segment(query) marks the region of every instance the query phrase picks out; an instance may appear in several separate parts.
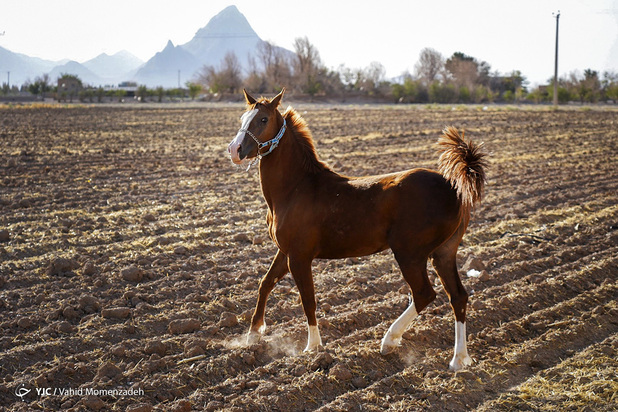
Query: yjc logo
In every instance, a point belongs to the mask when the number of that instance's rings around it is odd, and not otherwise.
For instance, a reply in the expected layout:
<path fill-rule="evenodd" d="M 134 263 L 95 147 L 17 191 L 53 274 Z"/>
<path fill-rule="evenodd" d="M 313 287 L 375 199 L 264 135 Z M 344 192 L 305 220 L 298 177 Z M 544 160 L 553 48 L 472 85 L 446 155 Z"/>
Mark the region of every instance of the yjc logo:
<path fill-rule="evenodd" d="M 24 399 L 22 398 L 32 391 L 29 389 L 24 387 L 24 384 L 20 384 L 16 389 L 15 392 L 16 396 L 20 397 L 23 403 Z"/>

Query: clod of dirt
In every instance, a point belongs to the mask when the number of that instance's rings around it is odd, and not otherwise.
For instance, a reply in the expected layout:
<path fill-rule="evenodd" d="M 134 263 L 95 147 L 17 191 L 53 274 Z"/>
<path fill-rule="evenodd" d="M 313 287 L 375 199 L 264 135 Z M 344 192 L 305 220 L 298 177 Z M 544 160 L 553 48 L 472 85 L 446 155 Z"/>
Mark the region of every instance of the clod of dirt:
<path fill-rule="evenodd" d="M 336 380 L 343 381 L 347 381 L 351 380 L 353 376 L 349 369 L 343 365 L 341 364 L 337 364 L 329 371 L 329 375 L 336 379 Z"/>
<path fill-rule="evenodd" d="M 128 266 L 121 269 L 120 273 L 123 279 L 130 282 L 140 282 L 143 278 L 143 272 L 140 268 L 133 266 Z"/>
<path fill-rule="evenodd" d="M 251 243 L 252 241 L 249 236 L 245 233 L 237 233 L 233 238 L 234 241 L 242 243 Z"/>
<path fill-rule="evenodd" d="M 153 214 L 149 213 L 143 216 L 143 221 L 146 222 L 152 222 L 156 221 L 156 217 Z"/>
<path fill-rule="evenodd" d="M 27 316 L 25 316 L 17 319 L 17 326 L 22 329 L 27 329 L 33 326 L 34 324 L 31 318 Z"/>
<path fill-rule="evenodd" d="M 145 353 L 150 355 L 154 353 L 158 354 L 160 356 L 165 356 L 165 355 L 167 351 L 167 347 L 163 342 L 156 340 L 158 341 L 152 341 L 145 344 L 144 351 Z"/>
<path fill-rule="evenodd" d="M 255 245 L 260 245 L 264 243 L 265 242 L 265 238 L 262 236 L 257 235 L 253 237 L 252 244 Z"/>
<path fill-rule="evenodd" d="M 82 404 L 89 409 L 97 411 L 102 409 L 105 408 L 106 404 L 99 397 L 95 395 L 86 395 L 82 401 Z"/>
<path fill-rule="evenodd" d="M 486 281 L 490 279 L 489 273 L 485 270 L 481 270 L 480 274 L 478 277 L 479 280 L 482 281 Z"/>
<path fill-rule="evenodd" d="M 62 313 L 63 317 L 69 320 L 74 320 L 79 318 L 80 316 L 75 310 L 72 306 L 67 306 L 63 309 Z"/>
<path fill-rule="evenodd" d="M 55 275 L 69 274 L 73 269 L 78 267 L 77 262 L 71 259 L 61 258 L 56 258 L 50 262 L 45 273 L 50 276 Z"/>
<path fill-rule="evenodd" d="M 200 329 L 201 325 L 198 319 L 194 318 L 189 318 L 185 319 L 179 319 L 171 321 L 168 327 L 169 332 L 172 334 L 180 334 L 193 332 Z"/>
<path fill-rule="evenodd" d="M 56 324 L 56 330 L 61 333 L 69 333 L 73 332 L 77 329 L 67 321 L 61 321 Z"/>
<path fill-rule="evenodd" d="M 178 246 L 174 248 L 174 254 L 181 255 L 186 255 L 188 252 L 187 248 L 183 246 Z"/>
<path fill-rule="evenodd" d="M 82 275 L 86 276 L 90 276 L 96 273 L 96 268 L 92 262 L 89 261 L 85 263 L 82 268 Z"/>
<path fill-rule="evenodd" d="M 105 318 L 112 319 L 124 319 L 128 317 L 129 317 L 131 310 L 129 307 L 113 307 L 111 308 L 106 308 L 101 311 L 101 315 Z"/>
<path fill-rule="evenodd" d="M 79 308 L 81 310 L 88 314 L 97 312 L 100 308 L 100 304 L 99 300 L 95 297 L 90 295 L 81 295 L 78 302 Z"/>
<path fill-rule="evenodd" d="M 277 385 L 273 382 L 266 381 L 258 386 L 255 391 L 258 395 L 265 396 L 271 395 L 277 391 Z"/>
<path fill-rule="evenodd" d="M 152 405 L 148 403 L 141 403 L 137 404 L 130 405 L 126 408 L 126 412 L 151 412 L 153 409 Z"/>
<path fill-rule="evenodd" d="M 116 345 L 111 348 L 111 353 L 116 356 L 120 357 L 124 357 L 127 353 L 127 349 L 125 345 L 121 343 Z"/>
<path fill-rule="evenodd" d="M 484 309 L 486 307 L 485 303 L 481 300 L 477 299 L 472 299 L 471 303 L 470 304 L 473 309 L 478 310 Z"/>
<path fill-rule="evenodd" d="M 0 242 L 8 242 L 10 239 L 10 234 L 8 230 L 3 229 L 1 230 L 0 231 Z"/>
<path fill-rule="evenodd" d="M 219 410 L 223 408 L 223 403 L 219 401 L 214 400 L 207 403 L 205 411 L 206 410 L 208 412 L 215 411 Z"/>
<path fill-rule="evenodd" d="M 201 355 L 205 353 L 209 342 L 205 339 L 199 338 L 191 338 L 186 341 L 184 345 L 184 352 L 185 356 L 190 357 Z"/>
<path fill-rule="evenodd" d="M 236 315 L 230 312 L 223 312 L 221 315 L 219 323 L 220 328 L 221 327 L 232 327 L 237 325 L 238 323 L 238 319 Z"/>
<path fill-rule="evenodd" d="M 192 403 L 186 400 L 180 400 L 176 402 L 176 404 L 171 407 L 170 411 L 175 412 L 190 412 L 192 409 Z"/>
<path fill-rule="evenodd" d="M 106 377 L 112 379 L 119 375 L 123 374 L 122 373 L 121 369 L 119 368 L 111 362 L 108 361 L 99 367 L 97 371 L 96 378 L 100 379 L 104 377 Z"/>
<path fill-rule="evenodd" d="M 454 377 L 462 379 L 466 381 L 473 381 L 477 379 L 477 377 L 473 372 L 465 370 L 462 370 L 455 372 Z"/>
<path fill-rule="evenodd" d="M 246 352 L 242 354 L 241 357 L 244 363 L 250 366 L 254 365 L 256 360 L 255 356 L 251 353 Z"/>
<path fill-rule="evenodd" d="M 466 273 L 470 270 L 473 269 L 479 271 L 487 270 L 486 269 L 486 267 L 482 260 L 476 257 L 471 255 L 467 259 L 463 266 L 462 266 L 461 270 Z"/>
<path fill-rule="evenodd" d="M 315 371 L 319 369 L 323 369 L 323 370 L 327 369 L 334 361 L 332 356 L 327 352 L 319 352 L 314 358 L 309 365 L 309 369 Z"/>

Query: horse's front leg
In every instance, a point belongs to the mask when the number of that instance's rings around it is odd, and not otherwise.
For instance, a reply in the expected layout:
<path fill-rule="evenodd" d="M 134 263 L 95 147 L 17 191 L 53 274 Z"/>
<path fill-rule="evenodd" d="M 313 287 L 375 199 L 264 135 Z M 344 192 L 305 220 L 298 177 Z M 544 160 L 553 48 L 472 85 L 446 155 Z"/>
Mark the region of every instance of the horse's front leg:
<path fill-rule="evenodd" d="M 259 293 L 257 304 L 252 317 L 251 326 L 247 336 L 247 343 L 252 344 L 258 342 L 262 334 L 265 330 L 265 324 L 264 319 L 266 302 L 270 293 L 276 284 L 288 271 L 287 257 L 279 249 L 273 260 L 269 269 L 260 282 L 258 293 Z"/>
<path fill-rule="evenodd" d="M 288 260 L 289 269 L 294 279 L 300 294 L 303 307 L 307 319 L 308 327 L 308 342 L 305 351 L 309 351 L 316 350 L 322 343 L 315 314 L 316 310 L 316 304 L 314 286 L 311 270 L 311 263 L 312 259 L 300 259 L 290 256 Z"/>

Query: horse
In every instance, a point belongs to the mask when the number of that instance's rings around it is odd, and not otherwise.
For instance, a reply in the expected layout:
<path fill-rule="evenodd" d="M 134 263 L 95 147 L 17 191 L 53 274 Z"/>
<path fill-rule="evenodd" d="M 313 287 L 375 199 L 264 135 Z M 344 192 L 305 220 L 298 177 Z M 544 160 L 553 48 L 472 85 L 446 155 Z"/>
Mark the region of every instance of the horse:
<path fill-rule="evenodd" d="M 241 117 L 241 127 L 227 148 L 232 162 L 237 165 L 252 159 L 252 164 L 259 163 L 259 177 L 263 196 L 268 206 L 267 219 L 269 234 L 278 249 L 267 272 L 259 282 L 258 297 L 247 336 L 247 344 L 257 343 L 265 331 L 264 317 L 267 298 L 278 281 L 290 271 L 298 289 L 308 326 L 308 337 L 305 351 L 312 351 L 323 345 L 316 319 L 316 301 L 311 267 L 314 258 L 335 259 L 370 255 L 390 248 L 411 291 L 411 303 L 389 328 L 381 342 L 380 354 L 387 355 L 399 346 L 403 333 L 412 321 L 437 296 L 427 275 L 427 261 L 431 261 L 448 296 L 455 318 L 455 336 L 454 355 L 449 364 L 450 369 L 457 370 L 472 364 L 466 341 L 466 309 L 468 295 L 460 280 L 456 263 L 456 253 L 469 222 L 472 208 L 480 202 L 484 188 L 486 163 L 482 147 L 463 137 L 455 127 L 446 127 L 439 139 L 439 171 L 418 168 L 395 173 L 362 177 L 348 177 L 335 172 L 318 158 L 311 133 L 304 119 L 290 106 L 283 114 L 278 109 L 285 89 L 273 98 L 255 98 L 243 89 L 247 109 Z"/>

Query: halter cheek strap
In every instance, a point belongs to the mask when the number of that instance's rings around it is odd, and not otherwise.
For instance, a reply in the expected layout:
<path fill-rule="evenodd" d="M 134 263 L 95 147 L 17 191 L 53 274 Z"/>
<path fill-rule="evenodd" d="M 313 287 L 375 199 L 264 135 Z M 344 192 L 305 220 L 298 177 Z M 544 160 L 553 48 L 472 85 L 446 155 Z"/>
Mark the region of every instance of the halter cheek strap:
<path fill-rule="evenodd" d="M 283 124 L 281 128 L 275 137 L 265 142 L 260 142 L 257 138 L 252 132 L 247 129 L 241 129 L 238 131 L 248 133 L 256 143 L 258 148 L 256 158 L 248 165 L 247 171 L 255 164 L 264 157 L 271 153 L 274 149 L 278 146 L 279 142 L 285 133 L 287 127 L 285 118 L 283 118 Z M 268 146 L 270 146 L 266 152 L 260 154 L 260 150 Z"/>

